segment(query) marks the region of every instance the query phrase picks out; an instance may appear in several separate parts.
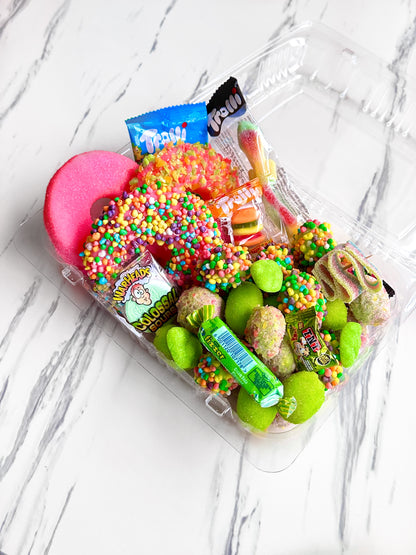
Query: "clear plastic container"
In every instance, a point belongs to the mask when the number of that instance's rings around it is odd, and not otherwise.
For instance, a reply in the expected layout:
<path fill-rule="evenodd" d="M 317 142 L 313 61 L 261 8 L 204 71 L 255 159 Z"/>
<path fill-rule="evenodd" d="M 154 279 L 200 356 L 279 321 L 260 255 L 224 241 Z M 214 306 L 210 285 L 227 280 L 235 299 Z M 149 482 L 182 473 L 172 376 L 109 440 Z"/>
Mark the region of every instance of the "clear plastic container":
<path fill-rule="evenodd" d="M 267 140 L 273 147 L 292 184 L 311 217 L 330 222 L 337 242 L 352 240 L 371 260 L 385 280 L 394 288 L 396 294 L 392 301 L 392 316 L 386 325 L 373 329 L 368 343 L 355 364 L 347 373 L 350 380 L 359 369 L 367 368 L 366 361 L 376 345 L 378 349 L 388 342 L 391 329 L 409 316 L 416 304 L 416 219 L 414 215 L 416 204 L 416 129 L 416 85 L 408 79 L 389 70 L 378 58 L 322 25 L 306 23 L 268 44 L 200 90 L 191 101 L 207 101 L 219 85 L 231 75 L 237 78 L 250 109 Z M 170 367 L 149 341 L 132 334 L 152 356 L 145 358 L 148 371 L 254 465 L 263 471 L 276 472 L 288 467 L 311 439 L 313 431 L 324 423 L 348 383 L 337 391 L 331 392 L 319 412 L 307 422 L 298 426 L 276 427 L 266 433 L 254 433 L 243 427 L 226 398 L 211 396 L 195 384 L 191 376 Z M 75 268 L 57 264 L 39 213 L 24 224 L 15 239 L 17 249 L 82 310 L 90 301 L 82 274 Z M 121 334 L 114 333 L 117 326 L 111 328 L 112 339 L 129 348 Z M 131 148 L 127 146 L 119 151 L 131 157 Z M 134 356 L 142 362 L 144 353 Z"/>

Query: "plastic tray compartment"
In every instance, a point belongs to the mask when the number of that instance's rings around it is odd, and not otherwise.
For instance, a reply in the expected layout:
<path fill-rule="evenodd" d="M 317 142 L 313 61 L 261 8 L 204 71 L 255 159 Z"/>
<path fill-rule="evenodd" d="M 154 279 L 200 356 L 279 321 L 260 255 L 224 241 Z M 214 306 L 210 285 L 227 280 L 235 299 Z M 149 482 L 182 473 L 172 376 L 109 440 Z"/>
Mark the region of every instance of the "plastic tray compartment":
<path fill-rule="evenodd" d="M 369 344 L 348 374 L 351 379 L 357 370 L 368 370 L 367 361 L 375 345 L 384 346 L 389 340 L 389 331 L 410 314 L 416 304 L 416 219 L 414 215 L 416 204 L 416 145 L 415 141 L 416 87 L 411 81 L 391 71 L 378 58 L 322 25 L 306 23 L 268 44 L 200 90 L 192 101 L 207 101 L 218 86 L 231 75 L 237 78 L 249 106 L 312 218 L 331 222 L 335 238 L 340 242 L 350 239 L 368 256 L 384 278 L 397 291 L 392 303 L 392 317 L 387 325 L 373 330 Z M 297 427 L 278 428 L 266 433 L 253 433 L 243 427 L 226 399 L 207 395 L 186 373 L 176 371 L 167 365 L 148 341 L 140 342 L 152 356 L 146 357 L 140 348 L 133 348 L 133 356 L 158 380 L 259 469 L 274 472 L 288 468 L 312 437 L 312 430 L 320 426 L 333 410 L 338 397 L 349 385 L 329 394 L 322 408 L 312 419 Z M 59 268 L 55 260 L 39 254 L 39 237 L 43 237 L 45 246 L 49 250 L 40 212 L 24 225 L 16 238 L 16 247 L 36 268 L 50 279 L 81 309 L 89 300 L 82 292 L 83 277 L 71 267 Z M 113 325 L 112 339 L 126 346 L 122 334 L 115 334 Z M 75 287 L 63 286 L 62 275 Z M 131 156 L 128 145 L 120 151 Z"/>

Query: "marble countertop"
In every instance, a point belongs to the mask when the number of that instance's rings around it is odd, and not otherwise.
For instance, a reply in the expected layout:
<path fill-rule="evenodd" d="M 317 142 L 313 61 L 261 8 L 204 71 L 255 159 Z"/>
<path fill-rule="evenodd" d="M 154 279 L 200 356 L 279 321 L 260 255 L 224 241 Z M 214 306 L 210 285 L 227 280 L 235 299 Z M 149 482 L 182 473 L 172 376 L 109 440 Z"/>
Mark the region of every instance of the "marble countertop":
<path fill-rule="evenodd" d="M 118 150 L 129 141 L 124 119 L 138 113 L 191 99 L 202 86 L 257 49 L 305 20 L 322 22 L 380 57 L 394 71 L 416 75 L 416 0 L 395 1 L 257 0 L 198 2 L 179 0 L 105 2 L 4 0 L 0 8 L 0 114 L 1 206 L 0 262 L 3 292 L 0 325 L 0 552 L 7 555 L 196 554 L 200 555 L 351 554 L 415 553 L 416 446 L 413 429 L 413 372 L 410 349 L 416 328 L 415 312 L 396 330 L 394 355 L 387 349 L 372 362 L 371 373 L 357 378 L 342 402 L 291 466 L 280 473 L 261 473 L 138 364 L 129 351 L 108 340 L 101 308 L 90 303 L 83 312 L 67 299 L 63 285 L 52 283 L 18 253 L 14 239 L 21 224 L 41 209 L 46 185 L 55 170 L 74 154 L 93 149 Z"/>

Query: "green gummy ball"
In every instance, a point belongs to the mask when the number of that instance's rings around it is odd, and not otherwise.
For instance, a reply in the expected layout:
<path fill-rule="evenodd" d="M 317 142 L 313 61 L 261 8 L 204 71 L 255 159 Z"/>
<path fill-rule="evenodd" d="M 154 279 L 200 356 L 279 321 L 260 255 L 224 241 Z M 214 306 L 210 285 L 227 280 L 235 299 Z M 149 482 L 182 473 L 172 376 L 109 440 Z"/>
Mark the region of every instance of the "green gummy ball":
<path fill-rule="evenodd" d="M 283 380 L 284 392 L 284 397 L 287 398 L 295 397 L 297 405 L 295 410 L 286 420 L 294 424 L 301 424 L 313 416 L 321 407 L 325 399 L 325 387 L 323 383 L 315 372 L 303 371 L 292 374 Z"/>
<path fill-rule="evenodd" d="M 197 364 L 202 354 L 202 347 L 198 339 L 188 330 L 179 326 L 172 326 L 167 332 L 166 338 L 167 346 L 175 363 L 181 368 L 185 370 L 194 368 Z"/>
<path fill-rule="evenodd" d="M 327 314 L 325 315 L 324 324 L 325 328 L 335 331 L 340 330 L 346 325 L 347 321 L 347 308 L 340 298 L 333 301 L 327 301 L 326 305 L 327 309 Z"/>
<path fill-rule="evenodd" d="M 361 345 L 361 340 L 362 328 L 360 324 L 355 322 L 348 322 L 341 331 L 340 338 L 340 343 L 339 347 L 341 364 L 346 368 L 352 366 L 358 356 Z"/>
<path fill-rule="evenodd" d="M 160 328 L 156 331 L 154 341 L 154 347 L 165 355 L 167 359 L 172 360 L 172 356 L 169 348 L 167 342 L 167 334 L 169 330 L 175 325 L 171 323 L 166 323 Z"/>
<path fill-rule="evenodd" d="M 247 322 L 255 306 L 263 306 L 263 296 L 261 291 L 254 283 L 248 282 L 243 282 L 236 288 L 231 290 L 226 301 L 225 314 L 225 318 L 228 325 L 237 335 L 243 336 Z"/>
<path fill-rule="evenodd" d="M 274 293 L 279 292 L 282 286 L 283 276 L 281 266 L 273 260 L 267 259 L 262 260 L 258 260 L 251 265 L 250 270 L 251 275 L 256 285 L 263 291 L 269 293 Z"/>
<path fill-rule="evenodd" d="M 236 410 L 238 415 L 241 420 L 252 427 L 261 431 L 265 431 L 270 425 L 274 419 L 277 413 L 277 405 L 269 407 L 261 407 L 259 403 L 253 399 L 245 389 L 241 387 L 238 396 Z"/>

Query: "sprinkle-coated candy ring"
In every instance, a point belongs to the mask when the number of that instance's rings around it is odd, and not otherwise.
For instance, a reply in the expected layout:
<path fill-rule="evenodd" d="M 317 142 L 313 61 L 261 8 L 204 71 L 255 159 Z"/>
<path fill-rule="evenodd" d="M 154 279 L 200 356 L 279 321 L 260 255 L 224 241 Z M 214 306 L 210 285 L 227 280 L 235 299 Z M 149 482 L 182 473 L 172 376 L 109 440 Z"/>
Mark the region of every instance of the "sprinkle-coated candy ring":
<path fill-rule="evenodd" d="M 159 181 L 170 186 L 179 186 L 184 190 L 190 190 L 205 199 L 215 198 L 224 193 L 237 188 L 239 184 L 237 170 L 231 166 L 231 161 L 215 151 L 210 145 L 190 144 L 180 141 L 175 144 L 169 143 L 161 150 L 154 154 L 146 155 L 138 169 L 137 176 L 139 183 L 145 183 L 152 187 Z"/>
<path fill-rule="evenodd" d="M 196 267 L 197 262 L 215 259 L 215 248 L 224 246 L 216 223 L 200 195 L 215 195 L 223 192 L 224 188 L 238 186 L 237 171 L 231 167 L 230 161 L 214 151 L 211 147 L 198 144 L 192 145 L 180 142 L 175 145 L 170 143 L 155 155 L 147 155 L 138 169 L 137 177 L 129 181 L 129 189 L 106 206 L 100 218 L 96 219 L 86 240 L 81 255 L 85 271 L 90 279 L 94 281 L 96 290 L 107 288 L 110 281 L 115 279 L 126 262 L 149 246 L 156 245 L 160 247 L 164 245 L 173 253 L 168 265 L 168 271 L 179 285 L 186 285 L 198 275 L 198 281 L 203 281 L 210 290 L 217 290 L 225 281 L 218 282 L 216 275 Z M 234 270 L 228 278 L 229 283 L 239 283 L 238 270 L 245 272 L 248 267 L 245 261 L 246 253 L 240 248 L 242 261 L 233 256 Z M 199 191 L 197 195 L 188 189 Z"/>
<path fill-rule="evenodd" d="M 160 246 L 165 245 L 171 250 L 184 248 L 194 255 L 198 252 L 198 257 L 207 258 L 211 252 L 208 247 L 220 244 L 221 240 L 217 224 L 201 198 L 188 191 L 179 191 L 178 187 L 170 189 L 158 181 L 154 187 L 143 184 L 129 193 L 125 192 L 106 206 L 101 217 L 94 221 L 92 232 L 85 241 L 84 250 L 81 254 L 85 270 L 89 278 L 95 281 L 96 285 L 105 287 L 108 282 L 116 278 L 122 266 L 136 254 L 144 251 L 146 246 L 156 244 Z"/>

